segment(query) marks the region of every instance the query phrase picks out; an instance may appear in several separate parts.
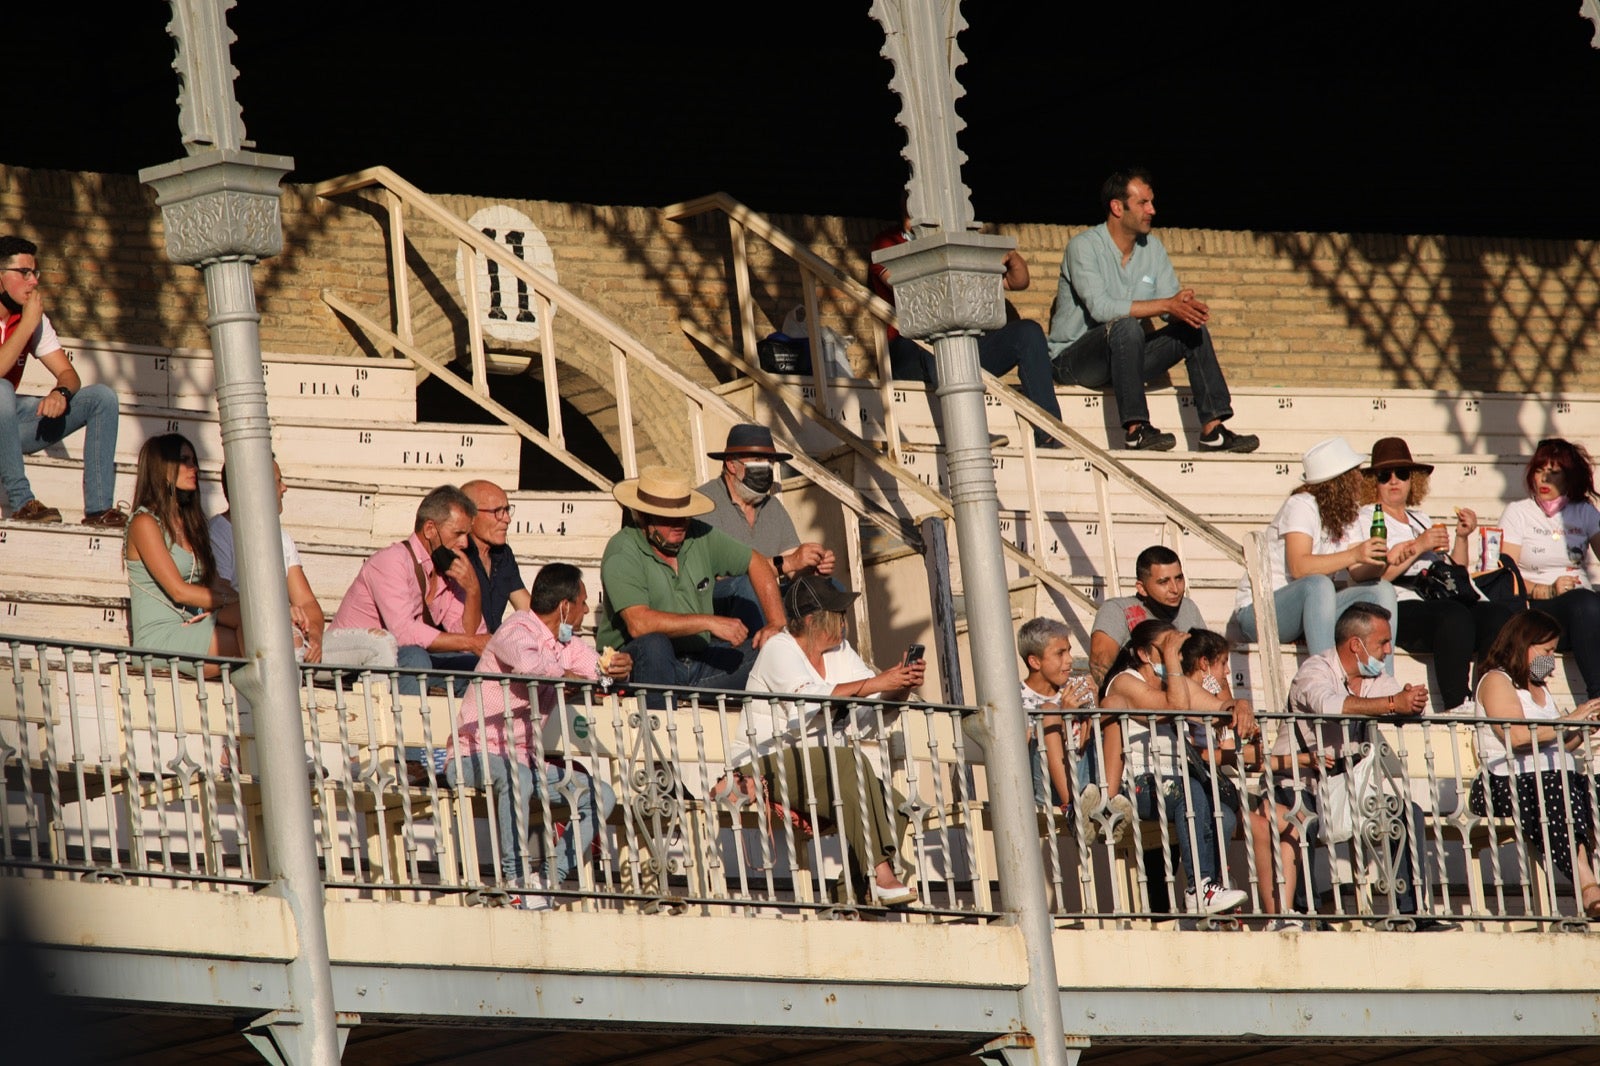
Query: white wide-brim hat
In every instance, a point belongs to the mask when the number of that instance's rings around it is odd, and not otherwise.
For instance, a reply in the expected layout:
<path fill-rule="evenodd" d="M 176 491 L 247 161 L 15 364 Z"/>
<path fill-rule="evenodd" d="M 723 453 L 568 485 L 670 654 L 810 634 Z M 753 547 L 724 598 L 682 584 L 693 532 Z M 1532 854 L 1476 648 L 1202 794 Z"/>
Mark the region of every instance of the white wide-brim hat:
<path fill-rule="evenodd" d="M 1341 435 L 1320 441 L 1303 454 L 1303 484 L 1318 484 L 1331 480 L 1339 475 L 1363 465 L 1366 457 L 1354 450 Z"/>
<path fill-rule="evenodd" d="M 688 477 L 679 471 L 663 466 L 652 466 L 641 469 L 639 478 L 619 482 L 614 486 L 613 497 L 623 506 L 647 514 L 666 517 L 695 517 L 712 511 L 715 505 L 710 498 L 692 488 Z"/>

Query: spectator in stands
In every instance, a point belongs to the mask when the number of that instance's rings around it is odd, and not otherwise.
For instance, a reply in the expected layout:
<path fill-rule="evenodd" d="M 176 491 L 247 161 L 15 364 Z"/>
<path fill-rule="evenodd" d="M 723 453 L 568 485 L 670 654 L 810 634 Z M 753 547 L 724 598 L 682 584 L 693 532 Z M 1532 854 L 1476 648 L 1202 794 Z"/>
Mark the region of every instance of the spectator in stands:
<path fill-rule="evenodd" d="M 417 509 L 412 536 L 382 549 L 367 559 L 342 600 L 331 629 L 387 629 L 398 641 L 397 664 L 404 668 L 470 672 L 490 639 L 481 617 L 481 589 L 466 555 L 476 504 L 455 485 L 442 485 L 427 493 Z M 400 676 L 398 688 L 402 694 L 417 694 L 421 689 L 416 675 Z M 466 679 L 457 678 L 457 689 L 464 692 Z"/>
<path fill-rule="evenodd" d="M 1188 685 L 1182 673 L 1180 651 L 1185 636 L 1168 622 L 1152 619 L 1137 624 L 1102 682 L 1100 705 L 1103 710 L 1128 712 L 1124 715 L 1124 756 L 1133 781 L 1135 806 L 1142 821 L 1161 820 L 1156 803 L 1163 802 L 1166 831 L 1176 835 L 1186 882 L 1185 901 L 1187 913 L 1217 914 L 1234 909 L 1246 900 L 1246 893 L 1230 887 L 1221 880 L 1217 821 L 1220 814 L 1223 841 L 1232 837 L 1237 824 L 1237 813 L 1225 807 L 1215 811 L 1207 784 L 1197 776 L 1185 757 L 1178 731 L 1186 725 L 1172 713 L 1190 711 Z M 1152 882 L 1157 878 L 1157 870 L 1146 870 Z M 1192 807 L 1192 830 L 1187 816 Z"/>
<path fill-rule="evenodd" d="M 1092 388 L 1113 387 L 1124 431 L 1126 449 L 1171 451 L 1177 438 L 1151 425 L 1144 385 L 1183 359 L 1202 430 L 1197 444 L 1201 451 L 1252 452 L 1260 445 L 1257 436 L 1236 434 L 1223 424 L 1232 417 L 1231 398 L 1208 330 L 1209 308 L 1179 283 L 1161 240 L 1153 235 L 1153 180 L 1147 171 L 1135 169 L 1115 172 L 1101 185 L 1100 204 L 1106 211 L 1106 222 L 1072 237 L 1063 256 L 1049 332 L 1049 350 L 1057 382 Z"/>
<path fill-rule="evenodd" d="M 1094 684 L 1089 677 L 1073 677 L 1070 628 L 1060 620 L 1038 617 L 1023 624 L 1017 635 L 1018 650 L 1027 672 L 1021 687 L 1022 708 L 1030 715 L 1029 745 L 1036 805 L 1057 805 L 1064 813 L 1075 812 L 1080 831 L 1092 825 L 1092 817 L 1108 812 L 1111 838 L 1119 841 L 1133 821 L 1133 804 L 1122 791 L 1123 754 L 1120 722 L 1091 715 L 1068 716 L 1063 712 L 1095 709 Z M 1098 771 L 1102 754 L 1106 771 L 1102 778 Z"/>
<path fill-rule="evenodd" d="M 128 571 L 131 632 L 133 647 L 187 656 L 238 656 L 241 651 L 239 598 L 230 585 L 218 577 L 198 490 L 198 461 L 194 447 L 186 437 L 174 433 L 151 437 L 140 450 L 136 473 L 134 510 L 127 528 L 124 553 Z"/>
<path fill-rule="evenodd" d="M 782 587 L 801 574 L 815 573 L 828 578 L 834 571 L 835 553 L 816 542 L 800 542 L 794 523 L 779 499 L 782 484 L 777 476 L 777 464 L 791 459 L 793 454 L 777 451 L 769 427 L 741 423 L 730 428 L 723 451 L 708 453 L 708 457 L 723 462 L 721 474 L 698 489 L 715 505 L 702 519 L 705 523 L 749 547 L 772 562 Z M 765 619 L 747 574 L 718 578 L 713 597 L 715 613 L 739 618 L 749 629 L 760 629 Z"/>
<path fill-rule="evenodd" d="M 1205 622 L 1193 601 L 1186 596 L 1187 585 L 1181 560 L 1174 550 L 1161 545 L 1153 545 L 1143 550 L 1136 559 L 1135 595 L 1110 598 L 1105 601 L 1094 616 L 1089 649 L 1091 673 L 1097 686 L 1103 681 L 1111 664 L 1137 624 L 1151 618 L 1169 622 L 1182 632 L 1205 627 Z"/>
<path fill-rule="evenodd" d="M 1383 564 L 1385 544 L 1381 539 L 1365 537 L 1357 522 L 1363 458 L 1340 436 L 1314 444 L 1303 456 L 1303 482 L 1280 508 L 1266 532 L 1269 544 L 1269 572 L 1266 576 L 1273 591 L 1280 642 L 1289 643 L 1304 635 L 1310 652 L 1320 655 L 1334 647 L 1334 621 L 1351 602 L 1375 602 L 1392 615 L 1396 604 L 1394 587 L 1384 580 L 1336 588 L 1335 581 L 1348 567 Z M 1247 640 L 1259 639 L 1251 582 L 1247 573 L 1239 582 L 1236 598 L 1236 618 Z M 1386 664 L 1390 674 L 1393 670 L 1391 658 Z"/>
<path fill-rule="evenodd" d="M 1469 807 L 1475 814 L 1517 818 L 1522 838 L 1537 856 L 1549 855 L 1563 875 L 1576 886 L 1586 918 L 1600 918 L 1600 887 L 1591 864 L 1595 841 L 1593 794 L 1589 778 L 1579 770 L 1570 752 L 1584 747 L 1592 734 L 1580 728 L 1560 728 L 1539 722 L 1588 723 L 1600 715 L 1600 698 L 1590 700 L 1561 715 L 1545 682 L 1555 670 L 1555 652 L 1562 633 L 1558 621 L 1539 609 L 1520 613 L 1504 627 L 1484 657 L 1476 695 L 1479 712 L 1489 721 L 1477 728 L 1479 754 L 1486 772 L 1475 779 L 1469 795 Z M 1533 813 L 1542 811 L 1542 824 Z"/>
<path fill-rule="evenodd" d="M 1006 307 L 1007 323 L 998 329 L 976 334 L 981 369 L 999 377 L 1016 368 L 1022 394 L 1054 419 L 1062 417 L 1043 329 L 1035 322 L 1021 318 L 1008 301 Z M 889 325 L 888 334 L 892 375 L 896 380 L 923 381 L 931 391 L 939 387 L 934 353 Z M 1032 283 L 1029 268 L 1023 256 L 1013 248 L 1005 254 L 1002 287 L 1007 291 L 1022 291 Z M 901 198 L 901 226 L 888 228 L 877 235 L 870 246 L 872 251 L 899 245 L 912 240 L 912 222 L 906 197 Z M 869 273 L 870 286 L 875 294 L 893 306 L 895 299 L 887 265 L 872 263 Z M 1054 448 L 1062 446 L 1054 437 L 1036 429 L 1035 442 L 1037 447 Z"/>
<path fill-rule="evenodd" d="M 104 383 L 83 386 L 68 354 L 63 349 L 42 304 L 36 244 L 19 236 L 0 235 L 0 380 L 0 479 L 3 483 L 11 521 L 60 523 L 61 512 L 34 497 L 25 469 L 24 456 L 43 449 L 83 429 L 83 471 L 84 525 L 122 530 L 129 517 L 114 504 L 115 456 L 120 408 L 114 391 Z M 17 396 L 28 357 L 37 358 L 55 379 L 55 387 L 43 397 Z"/>
<path fill-rule="evenodd" d="M 1217 713 L 1217 720 L 1190 718 L 1188 739 L 1202 766 L 1206 767 L 1216 787 L 1215 801 L 1231 807 L 1248 819 L 1251 845 L 1264 912 L 1275 916 L 1288 906 L 1295 893 L 1297 869 L 1294 827 L 1288 807 L 1252 793 L 1246 786 L 1263 768 L 1260 730 L 1248 700 L 1232 696 L 1230 675 L 1230 645 L 1224 636 L 1203 628 L 1192 630 L 1181 645 L 1180 658 L 1192 710 Z M 1281 900 L 1274 877 L 1274 856 L 1285 880 Z M 1280 919 L 1272 928 L 1304 928 Z M 1274 819 L 1279 840 L 1274 848 Z"/>
<path fill-rule="evenodd" d="M 397 644 L 392 634 L 382 629 L 327 629 L 324 612 L 305 575 L 296 544 L 286 529 L 280 527 L 281 541 L 297 661 L 313 664 L 326 662 L 343 666 L 379 668 L 396 666 L 397 662 Z M 208 529 L 218 577 L 236 587 L 234 542 L 230 508 L 210 518 Z M 279 515 L 287 488 L 276 460 L 273 465 Z M 231 501 L 228 471 L 224 464 L 221 480 L 225 500 Z"/>
<path fill-rule="evenodd" d="M 1391 610 L 1370 602 L 1356 602 L 1345 608 L 1336 621 L 1333 648 L 1313 655 L 1302 664 L 1291 685 L 1287 709 L 1294 714 L 1317 716 L 1317 720 L 1287 723 L 1278 731 L 1272 751 L 1273 768 L 1278 775 L 1280 802 L 1293 809 L 1296 797 L 1311 814 L 1317 813 L 1320 785 L 1352 764 L 1367 736 L 1364 728 L 1336 716 L 1404 716 L 1424 713 L 1430 697 L 1426 686 L 1401 685 L 1383 670 L 1382 660 L 1392 652 Z M 1383 842 L 1363 841 L 1363 854 L 1385 848 L 1381 861 L 1396 888 L 1393 903 L 1398 914 L 1417 915 L 1418 903 L 1411 851 L 1423 841 L 1422 812 L 1416 803 L 1408 803 L 1409 815 L 1399 836 Z M 1450 923 L 1424 917 L 1415 920 L 1416 931 L 1436 931 L 1452 927 Z M 1296 898 L 1296 910 L 1309 910 L 1303 898 Z M 1348 787 L 1342 777 L 1332 787 Z"/>
<path fill-rule="evenodd" d="M 1376 506 L 1383 507 L 1387 537 L 1386 563 L 1351 565 L 1350 576 L 1357 581 L 1386 580 L 1396 588 L 1395 644 L 1411 652 L 1432 652 L 1439 686 L 1439 709 L 1457 712 L 1467 700 L 1469 671 L 1474 654 L 1485 652 L 1512 612 L 1507 606 L 1484 599 L 1470 605 L 1454 599 L 1422 597 L 1414 586 L 1419 575 L 1446 558 L 1464 566 L 1468 563 L 1469 536 L 1477 527 L 1477 514 L 1469 508 L 1456 508 L 1454 545 L 1443 522 L 1436 525 L 1420 507 L 1428 493 L 1432 465 L 1415 462 L 1404 439 L 1389 436 L 1376 441 L 1365 474 L 1362 497 L 1369 502 L 1357 513 L 1356 530 L 1370 530 Z"/>
<path fill-rule="evenodd" d="M 497 631 L 508 605 L 515 611 L 526 611 L 529 606 L 529 593 L 523 582 L 514 552 L 507 543 L 507 533 L 515 508 L 510 504 L 505 492 L 491 481 L 479 479 L 462 484 L 461 489 L 478 507 L 470 531 L 470 544 L 466 555 L 480 585 L 483 621 L 490 634 Z"/>
<path fill-rule="evenodd" d="M 1600 696 L 1600 592 L 1590 588 L 1583 570 L 1585 552 L 1600 555 L 1600 510 L 1596 509 L 1593 463 L 1584 446 L 1557 437 L 1540 441 L 1526 469 L 1524 480 L 1530 496 L 1507 505 L 1499 523 L 1503 531 L 1501 553 L 1519 565 L 1531 599 L 1560 623 L 1564 634 L 1557 650 L 1572 652 L 1584 681 L 1585 699 Z"/>
<path fill-rule="evenodd" d="M 822 818 L 834 818 L 851 853 L 853 870 L 870 877 L 868 893 L 872 902 L 890 907 L 915 902 L 917 893 L 902 882 L 894 866 L 899 837 L 888 809 L 883 787 L 856 740 L 877 734 L 881 707 L 843 705 L 787 699 L 752 700 L 745 705 L 729 757 L 730 766 L 754 767 L 768 794 L 789 810 L 801 813 L 813 826 Z M 926 662 L 899 663 L 880 673 L 864 662 L 846 638 L 847 614 L 858 593 L 841 590 L 818 575 L 805 575 L 791 584 L 785 596 L 788 620 L 785 629 L 765 642 L 746 683 L 749 691 L 803 696 L 903 700 L 923 681 Z"/>
<path fill-rule="evenodd" d="M 605 605 L 597 630 L 597 643 L 630 653 L 633 660 L 632 681 L 637 684 L 682 685 L 700 689 L 742 689 L 760 647 L 785 629 L 783 601 L 772 560 L 697 519 L 715 506 L 708 497 L 692 489 L 687 476 L 668 467 L 654 466 L 614 486 L 613 495 L 632 519 L 607 544 L 600 563 Z M 739 619 L 714 612 L 713 585 L 718 576 L 748 574 L 766 624 L 754 633 Z M 662 693 L 649 693 L 651 706 L 665 705 Z"/>
<path fill-rule="evenodd" d="M 534 891 L 524 904 L 534 910 L 548 906 L 547 897 L 538 894 L 549 878 L 558 882 L 573 875 L 580 855 L 587 855 L 598 831 L 616 805 L 615 793 L 607 783 L 569 765 L 540 759 L 533 733 L 557 707 L 556 685 L 535 683 L 539 708 L 535 717 L 529 681 L 486 681 L 471 687 L 459 706 L 453 743 L 457 756 L 446 765 L 448 783 L 480 788 L 489 783 L 494 791 L 501 866 L 508 883 Z M 557 562 L 541 567 L 528 594 L 530 607 L 513 612 L 491 638 L 476 668 L 479 672 L 587 682 L 628 677 L 632 663 L 626 653 L 599 654 L 573 632 L 589 614 L 587 591 L 577 566 Z M 569 824 L 542 869 L 522 878 L 523 841 L 528 833 L 533 802 L 544 792 L 552 805 L 569 805 L 574 784 L 580 797 L 576 812 L 577 832 Z"/>

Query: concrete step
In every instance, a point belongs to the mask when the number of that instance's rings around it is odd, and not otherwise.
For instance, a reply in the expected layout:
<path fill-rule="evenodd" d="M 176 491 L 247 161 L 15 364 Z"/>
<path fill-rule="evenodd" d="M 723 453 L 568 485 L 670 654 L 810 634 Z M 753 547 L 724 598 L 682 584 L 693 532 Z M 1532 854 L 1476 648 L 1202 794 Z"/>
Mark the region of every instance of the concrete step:
<path fill-rule="evenodd" d="M 504 426 L 405 422 L 382 424 L 358 420 L 274 418 L 272 436 L 274 452 L 287 477 L 324 478 L 335 472 L 340 479 L 423 488 L 480 476 L 515 484 L 519 476 L 521 447 L 519 435 Z M 166 433 L 182 433 L 194 444 L 203 470 L 217 470 L 223 461 L 220 425 L 214 412 L 138 407 L 121 413 L 116 454 L 119 463 L 135 464 L 139 450 L 150 437 Z M 84 440 L 81 433 L 45 450 L 51 457 L 82 460 Z"/>
<path fill-rule="evenodd" d="M 409 363 L 361 356 L 339 357 L 267 352 L 262 355 L 269 405 L 275 418 L 339 418 L 391 422 L 415 421 L 415 372 Z M 103 341 L 62 338 L 63 347 L 72 356 L 74 367 L 85 384 L 104 383 L 115 389 L 124 407 L 216 411 L 216 379 L 213 352 L 203 349 L 168 348 Z M 38 361 L 30 361 L 23 376 L 23 393 L 42 392 L 53 386 L 53 377 Z"/>
<path fill-rule="evenodd" d="M 1524 455 L 1543 437 L 1562 436 L 1585 440 L 1600 421 L 1600 394 L 1572 393 L 1553 398 L 1526 394 L 1408 389 L 1337 388 L 1310 382 L 1278 388 L 1244 387 L 1231 390 L 1235 429 L 1260 435 L 1265 448 L 1297 458 L 1316 441 L 1339 433 L 1362 451 L 1380 436 L 1404 435 L 1419 458 L 1437 454 Z M 884 440 L 883 406 L 879 389 L 870 382 L 837 381 L 826 388 L 819 406 L 867 440 Z M 1104 391 L 1057 387 L 1064 422 L 1117 451 L 1123 434 L 1113 398 Z M 910 443 L 935 443 L 940 440 L 942 420 L 935 397 L 918 384 L 896 382 L 890 395 L 902 439 Z M 1168 386 L 1147 391 L 1152 423 L 1179 435 L 1179 451 L 1192 449 L 1200 425 L 1189 388 Z M 775 408 L 769 399 L 756 395 L 757 413 L 795 428 L 803 445 L 812 450 L 830 450 L 837 442 L 829 432 Z M 990 431 L 1015 439 L 1018 434 L 1015 417 L 995 400 L 986 405 Z M 808 379 L 788 378 L 811 400 L 816 391 Z"/>

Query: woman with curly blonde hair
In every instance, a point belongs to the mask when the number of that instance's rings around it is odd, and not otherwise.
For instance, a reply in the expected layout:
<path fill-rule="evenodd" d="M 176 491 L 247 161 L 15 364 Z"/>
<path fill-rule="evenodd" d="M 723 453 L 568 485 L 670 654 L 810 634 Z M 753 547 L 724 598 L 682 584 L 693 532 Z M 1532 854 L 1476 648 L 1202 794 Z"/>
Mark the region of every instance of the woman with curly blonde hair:
<path fill-rule="evenodd" d="M 1363 458 L 1340 436 L 1317 443 L 1303 455 L 1303 482 L 1288 498 L 1268 527 L 1270 584 L 1276 608 L 1279 640 L 1287 644 L 1304 636 L 1312 655 L 1333 649 L 1335 619 L 1352 603 L 1365 600 L 1396 611 L 1395 589 L 1386 581 L 1335 585 L 1349 567 L 1384 563 L 1385 541 L 1366 537 L 1358 522 L 1363 480 Z M 1248 640 L 1258 639 L 1253 591 L 1247 574 L 1240 581 L 1236 598 L 1236 619 Z M 1385 665 L 1392 673 L 1392 658 Z"/>

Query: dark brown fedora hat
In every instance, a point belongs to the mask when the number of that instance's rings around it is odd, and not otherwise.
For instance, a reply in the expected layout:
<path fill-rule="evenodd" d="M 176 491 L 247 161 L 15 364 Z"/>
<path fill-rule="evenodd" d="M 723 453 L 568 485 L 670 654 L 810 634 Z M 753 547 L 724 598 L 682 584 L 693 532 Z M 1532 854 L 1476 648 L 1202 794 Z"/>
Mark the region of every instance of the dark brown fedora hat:
<path fill-rule="evenodd" d="M 1372 449 L 1370 462 L 1366 470 L 1375 473 L 1386 469 L 1401 468 L 1410 468 L 1425 474 L 1431 473 L 1435 469 L 1432 465 L 1415 461 L 1405 440 L 1399 437 L 1386 437 L 1375 442 Z"/>

